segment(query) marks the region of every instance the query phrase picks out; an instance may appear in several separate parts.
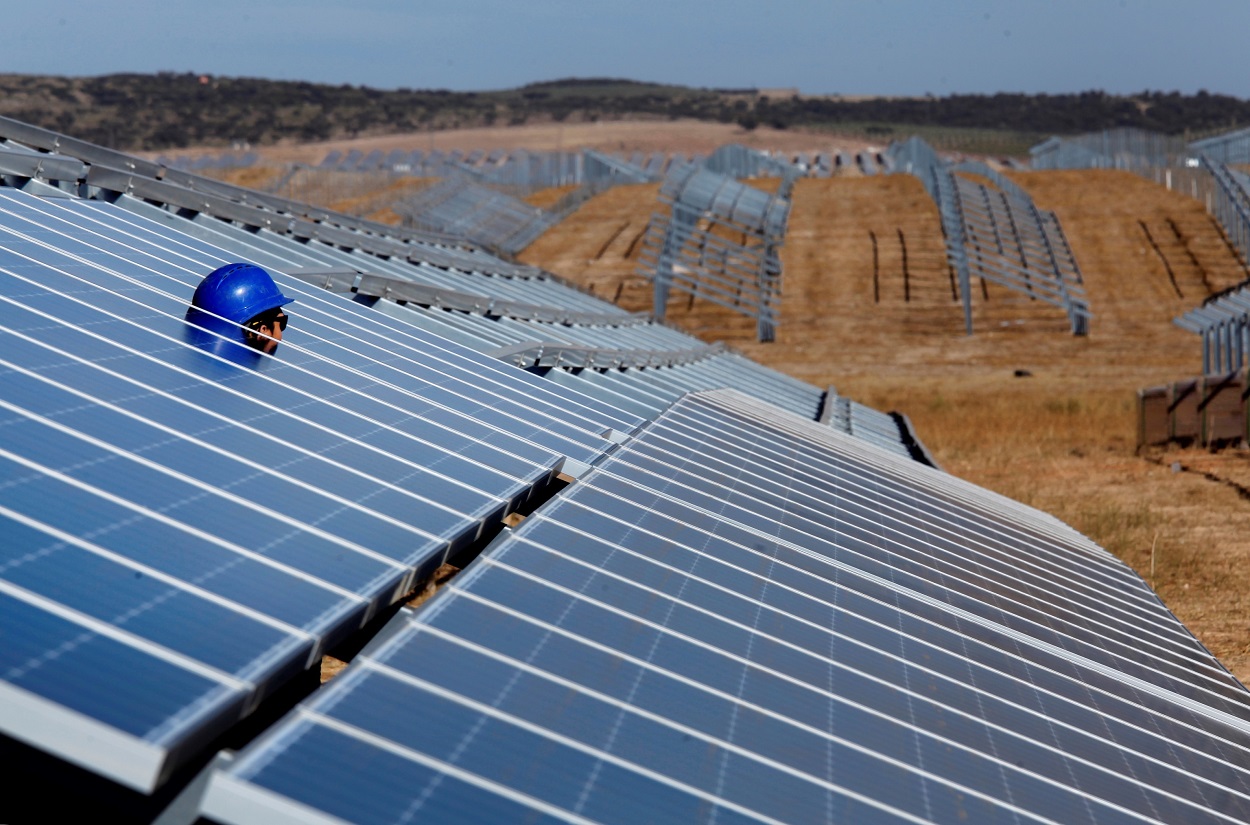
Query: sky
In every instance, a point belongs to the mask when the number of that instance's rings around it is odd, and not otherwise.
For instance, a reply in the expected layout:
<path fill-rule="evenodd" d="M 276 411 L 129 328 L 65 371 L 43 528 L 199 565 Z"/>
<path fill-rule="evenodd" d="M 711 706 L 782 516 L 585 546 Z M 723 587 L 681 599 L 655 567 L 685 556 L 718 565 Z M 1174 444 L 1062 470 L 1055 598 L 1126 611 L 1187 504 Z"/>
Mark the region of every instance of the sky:
<path fill-rule="evenodd" d="M 205 3 L 182 0 L 62 0 L 55 4 L 22 3 L 5 10 L 5 46 L 0 56 L 0 73 L 84 75 L 166 71 L 412 89 L 491 90 L 568 77 L 610 77 L 717 88 L 796 88 L 803 94 L 901 95 L 1018 92 L 1066 93 L 1094 89 L 1123 94 L 1146 90 L 1221 93 L 1250 99 L 1246 33 L 1250 31 L 1250 0 L 860 0 L 613 0 L 214 0 Z"/>

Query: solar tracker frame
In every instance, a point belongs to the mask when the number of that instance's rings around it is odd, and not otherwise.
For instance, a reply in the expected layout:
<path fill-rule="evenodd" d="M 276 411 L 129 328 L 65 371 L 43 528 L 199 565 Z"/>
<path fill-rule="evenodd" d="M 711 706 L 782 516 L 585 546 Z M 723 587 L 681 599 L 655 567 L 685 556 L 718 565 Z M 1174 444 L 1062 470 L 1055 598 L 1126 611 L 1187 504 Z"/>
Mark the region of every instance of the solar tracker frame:
<path fill-rule="evenodd" d="M 775 338 L 782 273 L 778 250 L 783 241 L 791 203 L 784 195 L 765 193 L 697 163 L 670 172 L 659 193 L 667 212 L 654 214 L 644 234 L 637 271 L 652 281 L 654 314 L 663 318 L 671 288 L 757 318 L 757 339 L 768 342 Z M 717 232 L 743 236 L 741 244 L 728 239 Z"/>
<path fill-rule="evenodd" d="M 948 260 L 958 276 L 967 334 L 972 335 L 972 275 L 1055 305 L 1067 314 L 1073 335 L 1087 335 L 1091 313 L 1084 291 L 1080 271 L 1055 214 L 1039 210 L 1027 193 L 1007 180 L 1007 189 L 993 189 L 956 172 L 961 171 L 990 176 L 992 181 L 1006 180 L 979 164 L 952 164 L 940 159 L 931 146 L 916 136 L 905 141 L 892 143 L 888 151 L 891 173 L 907 173 L 919 177 L 938 206 L 941 215 Z"/>

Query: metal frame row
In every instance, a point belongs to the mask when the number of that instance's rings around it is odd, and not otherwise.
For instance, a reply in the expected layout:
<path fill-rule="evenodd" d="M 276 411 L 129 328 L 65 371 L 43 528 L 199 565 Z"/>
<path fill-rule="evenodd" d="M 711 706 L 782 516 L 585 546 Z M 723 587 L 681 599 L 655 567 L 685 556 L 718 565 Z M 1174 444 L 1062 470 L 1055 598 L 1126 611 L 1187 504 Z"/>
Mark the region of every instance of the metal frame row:
<path fill-rule="evenodd" d="M 1208 374 L 1239 370 L 1246 366 L 1250 347 L 1250 290 L 1244 285 L 1209 298 L 1202 305 L 1175 319 L 1174 323 L 1183 329 L 1199 334 L 1203 343 L 1203 373 Z"/>
<path fill-rule="evenodd" d="M 583 312 L 555 306 L 539 305 L 436 287 L 403 279 L 347 268 L 302 268 L 287 270 L 287 274 L 330 291 L 391 300 L 402 305 L 407 304 L 473 313 L 489 317 L 506 318 L 572 325 L 606 325 L 621 327 L 651 323 L 652 319 L 646 314 L 615 312 Z"/>
<path fill-rule="evenodd" d="M 1118 128 L 1088 134 L 1065 137 L 1052 137 L 1030 149 L 1032 169 L 1058 169 L 1103 168 L 1137 170 L 1168 166 L 1185 166 L 1187 158 L 1192 157 L 1192 144 L 1188 148 L 1183 138 L 1135 128 Z"/>
<path fill-rule="evenodd" d="M 394 207 L 410 226 L 464 238 L 505 257 L 514 256 L 590 198 L 615 185 L 652 182 L 662 177 L 654 165 L 642 166 L 591 150 L 576 153 L 512 153 L 496 166 L 479 166 L 451 158 L 435 167 L 423 167 L 424 174 L 441 176 L 445 180 L 412 196 Z M 578 187 L 546 210 L 531 206 L 510 193 L 577 183 Z M 684 168 L 686 161 L 674 156 L 670 169 Z M 661 158 L 668 165 L 669 157 L 657 155 L 652 158 Z"/>
<path fill-rule="evenodd" d="M 1059 307 L 1067 314 L 1071 331 L 1076 335 L 1088 335 L 1091 314 L 1083 289 L 1081 273 L 1055 214 L 1038 209 L 1026 192 L 982 163 L 947 164 L 925 141 L 913 136 L 908 141 L 893 143 L 887 153 L 895 173 L 910 173 L 920 178 L 939 207 L 949 261 L 958 278 L 967 334 L 973 334 L 971 284 L 973 275 Z M 957 173 L 969 173 L 987 177 L 997 188 L 990 187 Z"/>
<path fill-rule="evenodd" d="M 1195 175 L 1205 178 L 1207 173 L 1214 177 L 1213 186 L 1202 186 L 1203 191 L 1214 189 L 1214 196 L 1206 199 L 1207 207 L 1221 222 L 1245 260 L 1249 260 L 1242 205 L 1246 203 L 1246 184 L 1227 165 L 1250 162 L 1250 128 L 1186 143 L 1183 138 L 1135 129 L 1120 129 L 1066 138 L 1053 137 L 1031 149 L 1033 169 L 1115 168 L 1134 171 L 1172 188 L 1172 178 L 1179 175 L 1192 180 Z M 1200 197 L 1196 187 L 1190 194 Z"/>
<path fill-rule="evenodd" d="M 1223 162 L 1205 154 L 1201 156 L 1202 168 L 1209 172 L 1215 183 L 1214 196 L 1209 208 L 1223 227 L 1230 242 L 1239 253 L 1243 262 L 1250 262 L 1250 179 L 1244 174 L 1231 169 Z"/>
<path fill-rule="evenodd" d="M 460 178 L 453 177 L 423 190 L 395 205 L 394 210 L 403 216 L 407 225 L 419 229 L 464 237 L 474 244 L 506 256 L 514 256 L 561 219 L 563 215 L 532 206 L 517 198 L 495 189 Z"/>
<path fill-rule="evenodd" d="M 702 166 L 691 166 L 667 178 L 660 191 L 660 202 L 668 209 L 652 216 L 639 251 L 638 273 L 652 280 L 654 311 L 658 318 L 665 315 L 670 290 L 676 289 L 755 318 L 759 341 L 775 340 L 782 271 L 778 250 L 783 243 L 790 207 L 787 197 L 769 194 Z"/>

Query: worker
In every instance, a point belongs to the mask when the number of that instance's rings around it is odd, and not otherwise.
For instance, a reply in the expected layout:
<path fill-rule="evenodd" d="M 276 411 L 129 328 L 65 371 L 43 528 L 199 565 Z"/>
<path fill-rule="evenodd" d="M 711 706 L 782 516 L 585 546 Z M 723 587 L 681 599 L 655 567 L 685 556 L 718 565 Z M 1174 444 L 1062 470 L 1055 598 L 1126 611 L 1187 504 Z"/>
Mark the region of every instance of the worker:
<path fill-rule="evenodd" d="M 195 290 L 186 320 L 199 327 L 210 330 L 266 354 L 273 354 L 281 340 L 288 318 L 282 307 L 294 300 L 282 293 L 271 277 L 264 269 L 249 263 L 232 263 L 218 268 L 205 277 Z"/>

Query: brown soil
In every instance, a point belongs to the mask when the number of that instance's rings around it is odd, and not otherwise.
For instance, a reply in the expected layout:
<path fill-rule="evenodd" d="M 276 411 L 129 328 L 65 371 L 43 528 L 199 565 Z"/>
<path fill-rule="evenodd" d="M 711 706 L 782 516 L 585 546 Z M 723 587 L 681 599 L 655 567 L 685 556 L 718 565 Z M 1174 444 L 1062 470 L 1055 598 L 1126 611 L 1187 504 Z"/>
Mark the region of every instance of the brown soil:
<path fill-rule="evenodd" d="M 945 470 L 1055 514 L 1087 534 L 1148 578 L 1171 609 L 1244 681 L 1250 675 L 1250 456 L 1243 450 L 1136 453 L 1135 389 L 1194 374 L 1200 370 L 1200 340 L 1171 323 L 1210 292 L 1243 280 L 1247 274 L 1199 203 L 1124 172 L 1031 172 L 1013 176 L 1045 208 L 1057 211 L 1082 271 L 1093 317 L 1089 337 L 1073 337 L 1062 310 L 990 284 L 974 288 L 974 336 L 965 336 L 961 302 L 954 300 L 936 208 L 917 179 L 901 176 L 798 181 L 783 254 L 783 302 L 776 343 L 757 344 L 754 320 L 676 293 L 670 301 L 668 320 L 709 340 L 724 340 L 763 363 L 878 408 L 905 412 Z M 546 267 L 632 310 L 650 311 L 650 284 L 635 273 L 636 239 L 659 204 L 653 186 L 620 187 L 595 198 L 525 251 L 523 261 Z"/>
<path fill-rule="evenodd" d="M 799 130 L 778 130 L 763 126 L 748 132 L 737 125 L 691 120 L 670 121 L 603 121 L 592 123 L 553 123 L 422 132 L 293 145 L 259 147 L 253 150 L 267 163 L 319 163 L 330 151 L 417 150 L 529 149 L 535 151 L 594 149 L 609 152 L 664 152 L 709 153 L 721 145 L 735 143 L 762 150 L 805 151 L 861 151 L 866 145 L 862 140 Z M 179 154 L 194 156 L 200 154 L 221 155 L 219 148 L 179 150 Z"/>
<path fill-rule="evenodd" d="M 553 206 L 562 198 L 579 188 L 576 184 L 547 188 L 536 192 L 524 198 L 527 203 L 540 208 L 549 208 Z"/>

